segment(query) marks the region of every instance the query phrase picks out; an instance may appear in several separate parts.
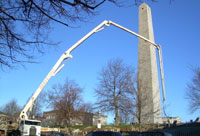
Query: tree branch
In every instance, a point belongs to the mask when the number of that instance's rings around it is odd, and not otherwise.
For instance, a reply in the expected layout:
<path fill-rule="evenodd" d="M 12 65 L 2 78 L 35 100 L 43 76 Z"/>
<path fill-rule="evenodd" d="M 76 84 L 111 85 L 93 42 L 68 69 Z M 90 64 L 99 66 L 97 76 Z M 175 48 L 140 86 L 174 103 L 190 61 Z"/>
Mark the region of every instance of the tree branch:
<path fill-rule="evenodd" d="M 69 25 L 65 23 L 54 18 L 49 15 L 42 10 L 38 5 L 33 2 L 33 0 L 31 0 L 31 1 L 36 8 L 40 11 L 42 12 L 40 13 L 42 13 L 49 18 L 54 21 L 64 25 L 66 26 L 70 26 Z"/>

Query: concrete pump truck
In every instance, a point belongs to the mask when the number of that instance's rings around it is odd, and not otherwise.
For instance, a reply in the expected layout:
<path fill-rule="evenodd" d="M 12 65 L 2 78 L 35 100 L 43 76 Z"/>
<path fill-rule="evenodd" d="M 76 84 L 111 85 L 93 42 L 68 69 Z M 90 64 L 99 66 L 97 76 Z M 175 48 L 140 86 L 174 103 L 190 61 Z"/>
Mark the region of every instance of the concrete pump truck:
<path fill-rule="evenodd" d="M 159 60 L 160 64 L 161 76 L 162 83 L 163 97 L 165 100 L 165 94 L 164 79 L 163 66 L 162 61 L 161 46 L 138 34 L 130 30 L 115 23 L 114 22 L 105 20 L 82 38 L 63 53 L 56 63 L 45 78 L 28 102 L 22 110 L 18 119 L 18 129 L 19 135 L 24 136 L 32 135 L 36 136 L 40 136 L 41 134 L 41 122 L 42 121 L 38 120 L 29 119 L 28 115 L 28 111 L 31 111 L 34 105 L 34 103 L 37 98 L 45 86 L 52 76 L 55 76 L 64 66 L 68 60 L 72 58 L 71 52 L 76 48 L 83 42 L 93 34 L 100 31 L 100 30 L 104 29 L 104 27 L 112 25 L 130 33 L 150 43 L 158 49 Z"/>

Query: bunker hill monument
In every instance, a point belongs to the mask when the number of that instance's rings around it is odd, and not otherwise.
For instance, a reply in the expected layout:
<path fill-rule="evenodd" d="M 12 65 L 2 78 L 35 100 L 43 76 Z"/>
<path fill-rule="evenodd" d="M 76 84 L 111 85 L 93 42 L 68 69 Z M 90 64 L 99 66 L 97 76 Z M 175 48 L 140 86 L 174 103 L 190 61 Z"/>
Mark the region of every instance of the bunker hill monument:
<path fill-rule="evenodd" d="M 145 41 L 141 39 L 139 39 L 138 54 L 138 95 L 139 95 L 138 99 L 140 99 L 140 111 L 138 110 L 140 113 L 140 123 L 145 124 L 150 124 L 161 123 L 162 121 L 161 113 L 160 94 L 157 65 L 156 52 L 156 48 L 148 42 Z M 151 10 L 149 6 L 145 3 L 143 3 L 139 8 L 139 34 L 150 40 L 154 42 L 154 35 L 152 21 Z"/>

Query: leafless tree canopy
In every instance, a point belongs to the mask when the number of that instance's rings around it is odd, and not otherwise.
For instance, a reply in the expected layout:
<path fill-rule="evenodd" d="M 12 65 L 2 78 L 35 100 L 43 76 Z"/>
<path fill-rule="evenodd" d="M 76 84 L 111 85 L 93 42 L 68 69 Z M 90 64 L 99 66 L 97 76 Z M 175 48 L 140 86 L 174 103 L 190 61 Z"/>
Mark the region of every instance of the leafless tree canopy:
<path fill-rule="evenodd" d="M 13 1 L 7 0 L 1 0 L 0 3 L 0 62 L 1 66 L 12 67 L 12 64 L 18 62 L 24 62 L 21 60 L 19 60 L 19 57 L 25 57 L 26 61 L 30 61 L 33 57 L 33 52 L 31 52 L 35 50 L 41 52 L 42 52 L 41 45 L 44 44 L 48 44 L 47 41 L 48 31 L 50 27 L 50 22 L 55 22 L 67 26 L 71 26 L 67 23 L 71 21 L 83 20 L 85 16 L 85 13 L 89 14 L 93 14 L 94 12 L 93 10 L 105 2 L 106 0 L 102 0 L 98 1 L 94 0 L 73 0 L 75 1 L 67 0 L 11 0 Z M 115 3 L 115 0 L 107 0 L 113 3 Z"/>
<path fill-rule="evenodd" d="M 83 21 L 88 15 L 92 15 L 95 13 L 95 9 L 106 2 L 114 3 L 114 4 L 119 6 L 121 2 L 126 3 L 128 1 L 120 0 L 1 0 L 0 3 L 0 63 L 1 67 L 5 66 L 11 68 L 13 67 L 15 63 L 20 62 L 32 62 L 35 52 L 40 53 L 44 52 L 44 49 L 42 49 L 42 45 L 49 44 L 54 44 L 48 40 L 48 34 L 51 27 L 51 23 L 56 23 L 61 24 L 67 27 L 70 27 L 70 23 L 76 21 Z M 136 6 L 144 0 L 134 0 Z"/>
<path fill-rule="evenodd" d="M 71 125 L 71 121 L 75 118 L 78 118 L 80 114 L 80 110 L 82 109 L 83 102 L 81 98 L 82 89 L 73 81 L 67 79 L 64 85 L 55 85 L 52 89 L 48 94 L 50 104 L 55 112 L 56 112 L 56 121 L 61 123 L 58 125 L 67 125 L 67 126 Z M 84 108 L 86 108 L 87 107 L 86 104 Z"/>
<path fill-rule="evenodd" d="M 9 115 L 10 119 L 12 120 L 17 119 L 18 116 L 21 110 L 21 107 L 17 104 L 17 100 L 13 99 L 7 103 L 2 109 L 3 112 Z"/>
<path fill-rule="evenodd" d="M 194 69 L 193 68 L 194 76 L 191 82 L 188 84 L 186 93 L 186 97 L 189 101 L 189 108 L 191 111 L 191 113 L 196 112 L 194 111 L 200 110 L 200 69 L 199 67 Z"/>
<path fill-rule="evenodd" d="M 112 112 L 115 114 L 115 124 L 118 125 L 119 123 L 119 110 L 125 111 L 129 110 L 126 108 L 133 108 L 135 103 L 134 98 L 135 100 L 135 95 L 136 91 L 134 86 L 135 80 L 135 72 L 133 68 L 124 64 L 123 64 L 122 60 L 118 59 L 114 60 L 109 61 L 107 66 L 102 69 L 100 73 L 98 78 L 99 82 L 99 84 L 96 90 L 95 89 L 96 93 L 97 99 L 96 105 L 101 111 Z"/>

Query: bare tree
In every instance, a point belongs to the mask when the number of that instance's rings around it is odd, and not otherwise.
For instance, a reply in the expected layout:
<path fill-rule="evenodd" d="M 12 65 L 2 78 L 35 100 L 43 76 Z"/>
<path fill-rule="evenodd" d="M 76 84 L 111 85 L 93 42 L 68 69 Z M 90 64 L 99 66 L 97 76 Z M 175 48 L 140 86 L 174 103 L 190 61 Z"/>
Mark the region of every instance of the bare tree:
<path fill-rule="evenodd" d="M 133 98 L 136 92 L 135 88 L 131 85 L 135 82 L 135 73 L 134 69 L 130 66 L 126 66 L 122 61 L 121 59 L 115 59 L 117 60 L 112 60 L 108 62 L 107 66 L 102 69 L 98 77 L 99 83 L 98 87 L 95 90 L 97 98 L 96 107 L 100 109 L 102 111 L 109 112 L 113 112 L 115 115 L 115 125 L 119 125 L 119 110 L 127 110 L 127 108 L 133 108 L 132 106 L 133 102 Z"/>
<path fill-rule="evenodd" d="M 103 4 L 106 0 L 100 0 L 102 1 L 91 0 L 89 1 L 75 0 L 74 1 L 68 0 L 11 0 L 13 1 L 8 0 L 0 1 L 0 44 L 0 62 L 1 66 L 6 66 L 11 68 L 14 63 L 19 62 L 23 62 L 32 60 L 34 56 L 33 55 L 35 51 L 43 52 L 41 45 L 46 44 L 50 44 L 50 42 L 46 40 L 48 35 L 48 33 L 51 27 L 51 22 L 53 22 L 64 25 L 64 26 L 69 27 L 70 25 L 66 22 L 73 22 L 78 20 L 83 21 L 86 13 L 89 15 L 94 13 L 94 9 Z M 26 61 L 17 59 L 21 56 L 26 57 Z M 111 3 L 116 3 L 115 0 L 107 0 L 108 1 L 113 2 Z M 19 30 L 18 27 L 24 28 Z"/>
<path fill-rule="evenodd" d="M 48 34 L 51 29 L 52 23 L 55 23 L 63 25 L 67 27 L 71 27 L 70 23 L 77 21 L 84 21 L 88 15 L 94 15 L 96 8 L 100 6 L 106 2 L 110 2 L 115 4 L 119 6 L 123 0 L 62 0 L 11 0 L 13 1 L 7 0 L 1 0 L 0 3 L 0 63 L 1 67 L 6 66 L 12 68 L 15 63 L 22 62 L 33 62 L 31 61 L 34 57 L 34 54 L 36 51 L 40 53 L 44 52 L 42 45 L 53 43 L 48 40 Z M 135 0 L 136 6 L 144 0 Z M 24 59 L 18 59 L 22 57 Z"/>
<path fill-rule="evenodd" d="M 91 113 L 95 112 L 94 111 L 93 105 L 90 103 L 82 103 L 80 110 L 84 112 Z"/>
<path fill-rule="evenodd" d="M 70 80 L 67 79 L 64 85 L 56 85 L 51 88 L 53 89 L 49 91 L 48 96 L 49 101 L 52 106 L 53 109 L 56 114 L 56 121 L 59 122 L 59 125 L 63 125 L 70 126 L 72 123 L 73 119 L 79 118 L 82 101 L 81 96 L 82 90 L 74 81 Z"/>
<path fill-rule="evenodd" d="M 198 67 L 193 69 L 194 75 L 192 81 L 190 83 L 189 82 L 187 86 L 186 97 L 189 101 L 189 108 L 191 112 L 192 113 L 198 110 L 200 110 L 200 68 Z"/>
<path fill-rule="evenodd" d="M 17 100 L 13 99 L 7 103 L 2 109 L 3 112 L 9 115 L 10 120 L 14 120 L 17 119 L 18 116 L 21 110 L 21 107 L 17 104 Z"/>
<path fill-rule="evenodd" d="M 119 111 L 119 116 L 120 124 L 127 124 L 125 125 L 130 124 L 132 123 L 133 116 L 128 112 L 123 110 L 122 110 Z"/>
<path fill-rule="evenodd" d="M 93 106 L 91 103 L 83 103 L 80 108 L 79 111 L 79 117 L 77 117 L 80 121 L 81 119 L 82 124 L 86 126 L 94 124 L 93 123 L 93 117 L 94 113 L 93 115 L 94 111 Z"/>
<path fill-rule="evenodd" d="M 132 100 L 132 103 L 128 105 L 129 106 L 125 109 L 125 113 L 126 112 L 132 115 L 132 119 L 134 118 L 137 124 L 138 122 L 139 126 L 139 132 L 141 129 L 141 125 L 144 124 L 142 123 L 147 121 L 145 120 L 149 120 L 151 116 L 156 115 L 154 114 L 159 114 L 160 110 L 160 109 L 155 107 L 155 111 L 149 110 L 149 103 L 148 98 L 149 100 L 149 95 L 148 90 L 145 90 L 146 93 L 144 94 L 140 94 L 140 91 L 138 79 L 136 79 L 137 83 L 136 81 L 137 85 L 136 86 L 133 84 L 135 87 L 136 89 L 137 87 L 136 94 L 135 92 Z M 157 105 L 161 102 L 159 101 L 154 101 L 154 104 Z M 156 93 L 154 97 L 153 95 L 153 99 L 156 98 Z M 144 89 L 147 87 L 142 88 Z"/>
<path fill-rule="evenodd" d="M 148 90 L 144 91 L 148 93 L 146 93 L 141 95 L 139 90 L 140 90 L 138 83 L 139 83 L 137 77 L 136 79 L 136 75 L 137 75 L 132 67 L 124 65 L 120 59 L 115 59 L 117 60 L 113 60 L 109 61 L 107 67 L 104 67 L 101 71 L 98 78 L 99 82 L 99 85 L 95 91 L 96 91 L 97 98 L 96 107 L 100 109 L 102 111 L 113 112 L 115 115 L 115 125 L 119 124 L 120 115 L 122 117 L 121 121 L 123 121 L 123 123 L 127 123 L 128 118 L 132 118 L 131 119 L 135 118 L 138 124 L 141 125 L 144 121 L 146 119 L 150 119 L 150 117 L 156 115 L 154 114 L 159 114 L 160 110 L 155 107 L 154 111 L 150 110 L 149 109 L 148 95 L 150 95 Z M 159 101 L 155 101 L 158 99 L 154 99 L 154 104 L 157 105 L 161 102 Z M 154 94 L 153 98 L 156 98 L 156 94 Z M 123 116 L 127 116 L 127 119 L 123 118 Z M 145 87 L 142 88 L 145 89 Z"/>

